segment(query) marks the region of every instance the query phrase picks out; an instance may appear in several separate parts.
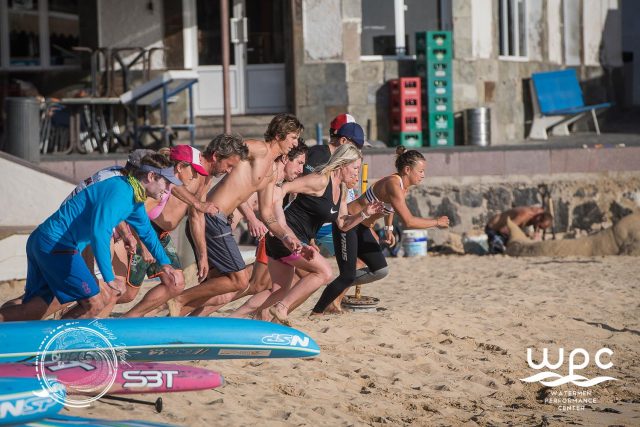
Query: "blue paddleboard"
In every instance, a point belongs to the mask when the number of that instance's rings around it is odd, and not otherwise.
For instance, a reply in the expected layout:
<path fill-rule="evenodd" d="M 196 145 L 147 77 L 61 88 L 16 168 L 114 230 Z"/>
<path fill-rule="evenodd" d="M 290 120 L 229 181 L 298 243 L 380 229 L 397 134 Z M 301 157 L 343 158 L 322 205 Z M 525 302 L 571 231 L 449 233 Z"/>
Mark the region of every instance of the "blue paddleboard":
<path fill-rule="evenodd" d="M 41 382 L 35 378 L 0 378 L 0 425 L 11 424 L 20 424 L 31 421 L 40 419 L 57 414 L 62 408 L 65 395 L 64 387 L 58 383 L 50 380 L 50 384 L 54 388 L 59 397 L 58 400 L 53 399 L 50 394 L 45 391 Z"/>
<path fill-rule="evenodd" d="M 32 422 L 24 425 L 26 427 L 63 427 L 68 426 L 91 427 L 172 427 L 172 425 L 144 421 L 128 420 L 113 420 L 97 419 L 60 415 L 56 415 L 45 419 Z"/>
<path fill-rule="evenodd" d="M 296 329 L 273 323 L 254 320 L 210 317 L 202 318 L 165 317 L 161 318 L 131 318 L 29 321 L 0 323 L 0 363 L 14 363 L 18 362 L 85 359 L 94 355 L 116 355 L 120 361 L 177 361 L 227 359 L 312 357 L 319 354 L 320 349 L 313 339 Z"/>

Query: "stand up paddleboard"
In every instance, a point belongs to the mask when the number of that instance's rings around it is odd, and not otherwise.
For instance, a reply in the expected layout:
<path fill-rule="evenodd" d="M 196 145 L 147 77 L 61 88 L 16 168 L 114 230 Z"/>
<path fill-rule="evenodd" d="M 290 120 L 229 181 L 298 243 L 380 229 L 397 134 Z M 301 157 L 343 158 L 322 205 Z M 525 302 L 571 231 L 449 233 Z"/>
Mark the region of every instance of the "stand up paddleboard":
<path fill-rule="evenodd" d="M 38 361 L 87 360 L 87 355 L 113 358 L 129 362 L 140 361 L 177 361 L 227 359 L 312 357 L 319 354 L 320 349 L 313 339 L 298 330 L 274 323 L 244 319 L 218 318 L 168 318 L 133 318 L 8 322 L 0 323 L 0 363 L 20 363 Z"/>
<path fill-rule="evenodd" d="M 179 392 L 211 389 L 221 386 L 224 382 L 223 377 L 218 373 L 207 369 L 182 365 L 161 363 L 124 362 L 118 364 L 115 380 L 107 394 L 133 394 Z M 44 375 L 55 378 L 66 387 L 68 394 L 86 394 L 83 390 L 92 389 L 100 380 L 100 374 L 110 368 L 101 362 L 88 360 L 84 361 L 52 362 L 41 364 L 0 364 L 0 377 L 10 377 L 33 378 Z"/>
<path fill-rule="evenodd" d="M 11 424 L 20 424 L 54 415 L 62 409 L 62 404 L 65 394 L 64 388 L 61 384 L 56 384 L 56 392 L 62 398 L 58 400 L 53 399 L 43 388 L 41 384 L 37 379 L 31 378 L 0 378 L 0 425 Z"/>

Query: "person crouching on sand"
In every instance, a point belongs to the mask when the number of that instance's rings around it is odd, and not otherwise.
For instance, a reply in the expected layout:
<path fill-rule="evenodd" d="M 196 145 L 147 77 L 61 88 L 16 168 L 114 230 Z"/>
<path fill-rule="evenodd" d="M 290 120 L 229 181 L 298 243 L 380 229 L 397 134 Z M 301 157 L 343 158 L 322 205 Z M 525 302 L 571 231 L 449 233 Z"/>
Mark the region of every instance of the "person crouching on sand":
<path fill-rule="evenodd" d="M 336 256 L 340 269 L 340 275 L 326 287 L 316 305 L 313 309 L 312 314 L 322 314 L 333 301 L 352 285 L 370 283 L 386 276 L 387 264 L 372 227 L 380 217 L 385 216 L 385 239 L 393 243 L 393 235 L 392 216 L 397 212 L 406 229 L 422 229 L 435 227 L 444 228 L 449 227 L 449 219 L 445 215 L 435 219 L 417 217 L 412 214 L 406 203 L 406 195 L 410 187 L 420 184 L 424 180 L 426 164 L 424 156 L 416 150 L 403 151 L 397 158 L 395 164 L 397 173 L 380 179 L 356 200 L 348 205 L 349 214 L 355 214 L 371 203 L 377 202 L 385 204 L 383 211 L 361 222 L 357 227 L 354 234 L 359 236 L 356 243 L 350 245 L 350 251 L 342 256 Z M 356 271 L 356 257 L 363 259 L 368 267 Z M 359 245 L 366 245 L 366 248 L 359 248 Z M 355 236 L 351 239 L 356 240 Z"/>
<path fill-rule="evenodd" d="M 342 231 L 349 230 L 367 218 L 382 211 L 382 203 L 369 203 L 353 214 L 348 214 L 346 198 L 347 187 L 356 185 L 358 181 L 362 155 L 356 147 L 350 144 L 339 146 L 326 165 L 319 168 L 313 173 L 284 184 L 283 189 L 285 193 L 299 194 L 284 212 L 279 205 L 276 209 L 276 216 L 279 222 L 284 221 L 300 241 L 307 244 L 315 237 L 320 227 L 327 222 L 335 222 Z M 329 282 L 333 274 L 329 262 L 314 250 L 314 256 L 307 259 L 285 247 L 280 240 L 268 234 L 266 242 L 266 248 L 269 259 L 268 264 L 274 291 L 262 305 L 261 310 L 266 310 L 281 323 L 288 324 L 288 314 L 304 301 L 320 287 Z M 295 268 L 300 268 L 310 273 L 292 286 L 293 275 Z"/>
<path fill-rule="evenodd" d="M 122 220 L 131 225 L 160 265 L 162 273 L 175 279 L 175 272 L 152 227 L 144 208 L 144 202 L 147 196 L 158 199 L 171 189 L 171 185 L 183 185 L 174 175 L 174 169 L 169 160 L 162 156 L 158 159 L 148 156 L 142 159 L 140 168 L 129 176 L 114 177 L 90 186 L 79 193 L 66 202 L 31 234 L 27 242 L 27 258 L 28 266 L 25 293 L 22 304 L 0 308 L 0 321 L 29 320 L 41 319 L 55 299 L 62 305 L 76 300 L 79 304 L 64 315 L 69 318 L 86 318 L 97 317 L 125 291 L 124 281 L 114 276 L 111 262 L 110 243 L 113 230 Z M 81 252 L 90 243 L 97 263 L 104 280 L 103 294 L 98 283 L 82 258 Z"/>

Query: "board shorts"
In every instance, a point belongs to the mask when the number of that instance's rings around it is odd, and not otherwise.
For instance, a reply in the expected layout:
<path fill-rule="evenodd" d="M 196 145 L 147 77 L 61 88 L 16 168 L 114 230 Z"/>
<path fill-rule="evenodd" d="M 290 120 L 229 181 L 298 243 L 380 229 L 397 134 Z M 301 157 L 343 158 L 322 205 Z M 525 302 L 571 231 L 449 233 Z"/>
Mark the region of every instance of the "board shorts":
<path fill-rule="evenodd" d="M 23 304 L 35 297 L 40 297 L 49 305 L 55 297 L 61 304 L 87 299 L 99 293 L 100 289 L 96 280 L 87 266 L 78 248 L 61 246 L 37 229 L 29 236 L 26 247 L 27 257 L 27 277 Z"/>
<path fill-rule="evenodd" d="M 161 266 L 155 260 L 149 263 L 143 260 L 141 245 L 137 245 L 136 253 L 129 256 L 129 259 L 126 284 L 136 288 L 141 286 L 146 276 L 150 279 L 157 277 L 161 274 Z M 177 252 L 172 242 L 170 233 L 159 228 L 155 223 L 151 223 L 165 252 L 171 263 L 171 266 L 176 270 L 181 270 L 182 268 Z"/>
<path fill-rule="evenodd" d="M 220 274 L 228 274 L 244 270 L 246 266 L 243 259 L 237 244 L 232 234 L 232 230 L 227 217 L 222 212 L 215 215 L 204 214 L 205 222 L 205 236 L 208 262 L 210 267 L 213 266 Z M 187 237 L 195 252 L 195 245 L 191 234 L 190 227 L 187 226 L 186 231 Z"/>
<path fill-rule="evenodd" d="M 255 257 L 255 261 L 263 264 L 266 265 L 268 264 L 268 257 L 266 251 L 266 239 L 264 235 L 259 241 L 256 250 Z"/>

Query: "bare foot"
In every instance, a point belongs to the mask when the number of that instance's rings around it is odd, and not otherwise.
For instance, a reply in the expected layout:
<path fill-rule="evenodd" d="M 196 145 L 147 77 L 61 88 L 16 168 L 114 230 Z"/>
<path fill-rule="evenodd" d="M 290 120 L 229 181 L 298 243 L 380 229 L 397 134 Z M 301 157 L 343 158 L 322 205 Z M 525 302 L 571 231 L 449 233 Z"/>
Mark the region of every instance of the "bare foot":
<path fill-rule="evenodd" d="M 274 316 L 275 319 L 280 323 L 286 326 L 292 326 L 287 316 L 288 307 L 280 302 L 279 302 L 269 308 L 269 313 Z"/>
<path fill-rule="evenodd" d="M 342 314 L 344 313 L 340 305 L 334 301 L 334 302 L 325 308 L 324 313 L 331 314 Z"/>
<path fill-rule="evenodd" d="M 182 304 L 181 304 L 175 299 L 171 299 L 166 302 L 168 308 L 170 317 L 180 317 L 180 315 L 182 308 Z"/>

